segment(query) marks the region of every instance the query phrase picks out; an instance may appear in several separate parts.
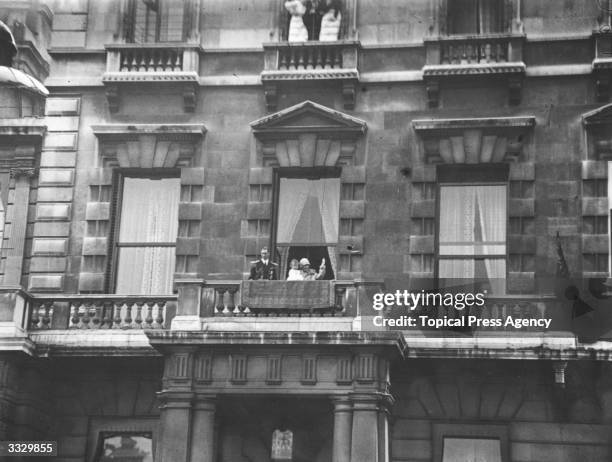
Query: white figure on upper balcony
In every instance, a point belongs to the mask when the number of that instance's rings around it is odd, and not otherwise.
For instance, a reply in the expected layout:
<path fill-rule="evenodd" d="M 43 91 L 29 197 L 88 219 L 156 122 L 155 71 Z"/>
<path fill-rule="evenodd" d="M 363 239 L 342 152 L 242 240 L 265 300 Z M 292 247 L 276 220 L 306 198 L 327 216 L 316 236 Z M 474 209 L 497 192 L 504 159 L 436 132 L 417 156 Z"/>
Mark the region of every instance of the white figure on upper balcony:
<path fill-rule="evenodd" d="M 299 263 L 297 259 L 292 259 L 290 262 L 290 269 L 288 273 L 287 280 L 290 281 L 303 280 L 304 278 L 302 271 L 299 268 Z"/>
<path fill-rule="evenodd" d="M 341 9 L 342 5 L 340 0 L 325 0 L 324 4 L 325 12 L 322 17 L 321 22 L 321 27 L 319 37 L 319 41 L 337 41 L 339 37 L 340 26 L 341 22 Z"/>
<path fill-rule="evenodd" d="M 303 17 L 306 12 L 306 8 L 304 4 L 301 0 L 288 0 L 283 4 L 291 16 L 289 27 L 288 42 L 303 42 L 308 41 L 308 31 L 303 21 Z"/>

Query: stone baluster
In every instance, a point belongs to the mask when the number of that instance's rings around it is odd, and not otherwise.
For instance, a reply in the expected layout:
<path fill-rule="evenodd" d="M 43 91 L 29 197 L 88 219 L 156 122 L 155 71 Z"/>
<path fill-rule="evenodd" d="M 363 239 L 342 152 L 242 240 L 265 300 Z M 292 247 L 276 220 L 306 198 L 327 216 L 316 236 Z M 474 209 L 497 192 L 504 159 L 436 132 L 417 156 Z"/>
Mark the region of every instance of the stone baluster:
<path fill-rule="evenodd" d="M 145 304 L 145 311 L 144 320 L 145 324 L 144 327 L 145 329 L 149 329 L 153 327 L 153 311 L 156 305 L 157 307 L 158 305 L 158 309 L 161 309 L 161 302 L 150 301 L 149 303 Z"/>
<path fill-rule="evenodd" d="M 164 322 L 164 311 L 167 305 L 167 302 L 161 301 L 157 304 L 158 309 L 157 310 L 157 314 L 155 318 L 155 322 L 157 326 L 162 327 Z"/>
<path fill-rule="evenodd" d="M 137 328 L 142 328 L 142 320 L 143 322 L 142 316 L 142 312 L 143 302 L 141 301 L 137 301 L 136 304 L 136 315 L 134 321 L 136 324 Z"/>
<path fill-rule="evenodd" d="M 122 317 L 122 311 L 124 303 L 123 301 L 119 301 L 115 307 L 114 317 L 113 320 L 114 324 L 113 328 L 118 329 L 121 327 Z"/>

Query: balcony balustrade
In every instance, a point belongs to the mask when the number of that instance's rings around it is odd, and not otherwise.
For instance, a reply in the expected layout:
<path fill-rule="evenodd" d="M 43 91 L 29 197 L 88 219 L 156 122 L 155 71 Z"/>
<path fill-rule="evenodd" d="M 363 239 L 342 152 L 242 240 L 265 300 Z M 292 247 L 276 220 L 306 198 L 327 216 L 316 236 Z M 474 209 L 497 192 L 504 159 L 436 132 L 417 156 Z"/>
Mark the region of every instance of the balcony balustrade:
<path fill-rule="evenodd" d="M 176 310 L 176 296 L 137 296 L 103 295 L 60 295 L 56 296 L 37 296 L 28 298 L 28 330 L 57 329 L 164 329 L 169 327 Z"/>
<path fill-rule="evenodd" d="M 483 75 L 499 75 L 504 76 L 508 79 L 509 91 L 509 100 L 511 104 L 519 104 L 522 85 L 522 79 L 526 70 L 522 54 L 524 35 L 506 35 L 496 34 L 494 35 L 452 36 L 425 38 L 426 58 L 426 64 L 423 68 L 423 76 L 426 83 L 430 107 L 437 107 L 439 96 L 439 79 L 449 77 Z"/>
<path fill-rule="evenodd" d="M 195 109 L 196 91 L 199 79 L 199 57 L 200 49 L 199 45 L 191 44 L 161 43 L 141 44 L 126 43 L 128 44 L 114 44 L 106 46 L 107 57 L 106 70 L 102 80 L 106 88 L 106 95 L 111 111 L 115 112 L 119 109 L 120 97 L 119 86 L 134 83 L 158 83 L 177 84 L 182 85 L 185 111 L 191 113 Z"/>
<path fill-rule="evenodd" d="M 359 78 L 358 62 L 360 46 L 359 42 L 346 40 L 334 42 L 281 42 L 264 44 L 264 70 L 261 74 L 261 79 L 264 87 L 268 109 L 275 110 L 277 104 L 276 97 L 277 86 L 280 82 L 311 80 L 338 80 L 342 82 L 342 93 L 344 100 L 344 108 L 349 109 L 354 108 L 355 100 L 355 85 Z"/>
<path fill-rule="evenodd" d="M 239 317 L 243 316 L 262 317 L 306 317 L 329 316 L 354 316 L 347 302 L 347 289 L 355 286 L 354 281 L 211 281 L 204 284 L 202 295 L 203 317 Z"/>

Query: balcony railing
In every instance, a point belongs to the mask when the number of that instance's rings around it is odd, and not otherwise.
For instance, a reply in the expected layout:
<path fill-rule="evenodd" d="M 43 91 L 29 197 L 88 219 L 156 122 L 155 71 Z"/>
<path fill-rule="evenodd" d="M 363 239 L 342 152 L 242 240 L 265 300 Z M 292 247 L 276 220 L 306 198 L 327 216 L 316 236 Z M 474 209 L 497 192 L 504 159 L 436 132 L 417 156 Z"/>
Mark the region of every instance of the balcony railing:
<path fill-rule="evenodd" d="M 203 317 L 237 317 L 246 316 L 269 317 L 302 317 L 325 316 L 349 316 L 354 315 L 347 303 L 347 290 L 355 286 L 354 282 L 349 281 L 210 281 L 204 284 L 202 295 Z"/>
<path fill-rule="evenodd" d="M 197 74 L 199 57 L 199 47 L 194 45 L 183 45 L 156 43 L 154 44 L 115 44 L 106 46 L 107 58 L 106 79 L 118 72 L 162 73 L 193 72 Z"/>
<path fill-rule="evenodd" d="M 30 297 L 28 301 L 29 309 L 27 326 L 29 330 L 60 329 L 161 329 L 169 328 L 176 311 L 176 296 L 132 296 L 110 295 L 62 295 L 54 296 L 42 296 Z"/>
<path fill-rule="evenodd" d="M 425 39 L 426 51 L 426 71 L 431 70 L 429 66 L 458 66 L 489 65 L 502 64 L 504 68 L 511 64 L 515 67 L 521 65 L 524 73 L 524 67 L 522 55 L 523 36 L 495 35 L 478 35 L 476 36 L 456 36 L 432 38 Z"/>
<path fill-rule="evenodd" d="M 272 76 L 269 72 L 278 72 L 297 71 L 296 79 L 302 74 L 308 71 L 319 71 L 321 78 L 331 78 L 336 73 L 351 73 L 357 78 L 358 56 L 358 42 L 350 41 L 339 41 L 337 42 L 284 42 L 264 44 L 265 60 L 264 72 L 261 77 L 265 80 Z M 316 78 L 314 72 L 311 78 Z"/>
<path fill-rule="evenodd" d="M 200 46 L 195 44 L 158 43 L 148 44 L 137 44 L 127 43 L 106 45 L 107 56 L 106 71 L 102 78 L 102 82 L 106 87 L 106 96 L 111 112 L 117 112 L 120 105 L 121 95 L 120 86 L 129 85 L 135 83 L 165 83 L 182 86 L 183 102 L 185 112 L 194 112 L 196 103 L 199 74 L 199 60 Z"/>
<path fill-rule="evenodd" d="M 524 39 L 524 35 L 508 35 L 497 34 L 493 35 L 457 36 L 449 36 L 429 38 L 424 39 L 426 54 L 426 63 L 422 70 L 428 96 L 429 107 L 437 107 L 439 102 L 439 79 L 445 77 L 479 75 L 505 75 L 508 81 L 509 99 L 510 104 L 518 104 L 521 98 L 522 80 L 526 70 L 522 51 Z"/>
<path fill-rule="evenodd" d="M 339 80 L 342 84 L 342 94 L 345 109 L 354 109 L 356 93 L 355 86 L 359 78 L 359 55 L 360 43 L 356 41 L 314 42 L 280 42 L 264 44 L 264 69 L 261 74 L 261 79 L 264 86 L 267 108 L 271 111 L 276 110 L 277 104 L 277 85 L 282 82 L 291 81 L 314 80 Z"/>

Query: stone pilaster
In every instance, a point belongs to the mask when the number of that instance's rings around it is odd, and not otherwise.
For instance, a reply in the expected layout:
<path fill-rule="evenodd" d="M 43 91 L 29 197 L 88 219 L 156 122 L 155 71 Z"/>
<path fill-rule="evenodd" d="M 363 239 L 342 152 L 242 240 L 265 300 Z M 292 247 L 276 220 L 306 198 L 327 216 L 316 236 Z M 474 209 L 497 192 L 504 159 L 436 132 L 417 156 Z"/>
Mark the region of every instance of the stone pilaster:
<path fill-rule="evenodd" d="M 160 449 L 159 453 L 161 462 L 190 462 L 191 426 L 191 418 L 192 404 L 194 397 L 194 393 L 185 391 L 170 391 L 166 390 L 159 393 L 159 397 L 161 402 L 160 425 L 161 431 L 160 440 Z"/>
<path fill-rule="evenodd" d="M 194 402 L 192 424 L 191 458 L 191 462 L 214 462 L 215 438 L 215 418 L 216 404 L 214 396 L 197 394 Z"/>
<path fill-rule="evenodd" d="M 12 217 L 10 217 L 11 223 L 11 231 L 6 250 L 6 262 L 5 273 L 3 283 L 17 285 L 21 283 L 27 221 L 30 189 L 30 180 L 35 174 L 34 168 L 13 168 L 10 172 L 11 177 L 15 180 L 14 200 Z"/>
<path fill-rule="evenodd" d="M 348 397 L 337 397 L 332 399 L 334 407 L 334 423 L 333 446 L 333 451 L 332 462 L 351 462 L 351 438 L 353 418 L 353 412 L 352 405 Z"/>
<path fill-rule="evenodd" d="M 350 395 L 353 402 L 353 412 L 351 441 L 350 462 L 379 462 L 379 434 L 378 430 L 379 406 L 380 396 L 375 393 L 361 393 Z"/>

